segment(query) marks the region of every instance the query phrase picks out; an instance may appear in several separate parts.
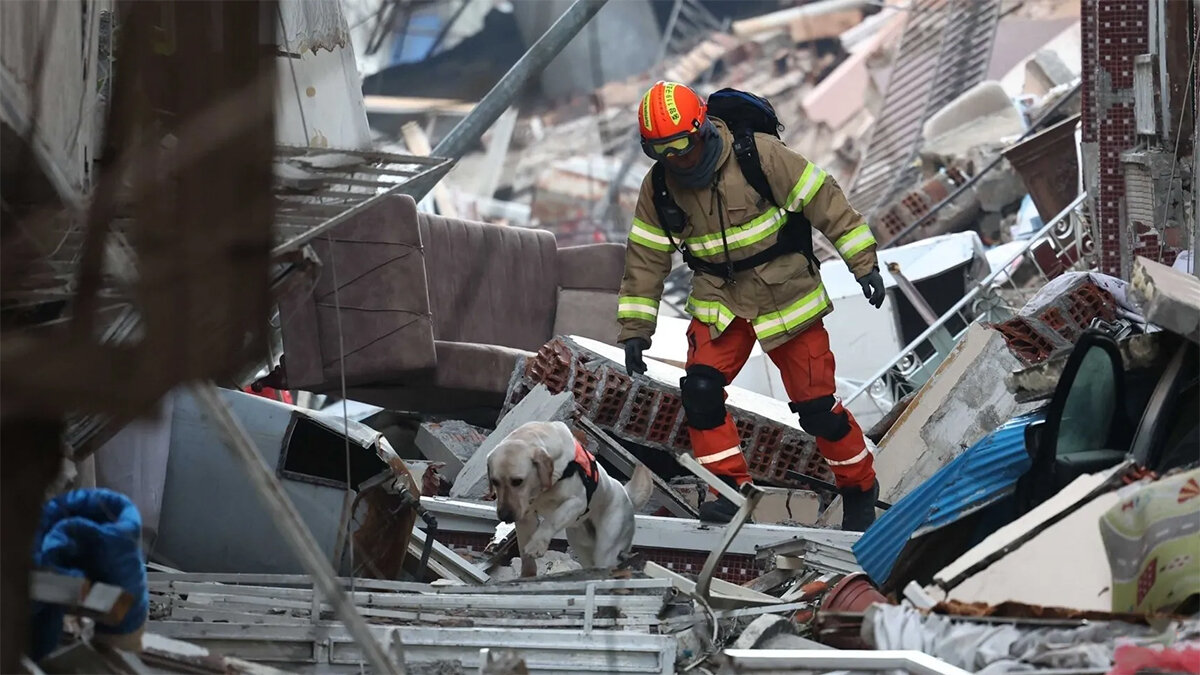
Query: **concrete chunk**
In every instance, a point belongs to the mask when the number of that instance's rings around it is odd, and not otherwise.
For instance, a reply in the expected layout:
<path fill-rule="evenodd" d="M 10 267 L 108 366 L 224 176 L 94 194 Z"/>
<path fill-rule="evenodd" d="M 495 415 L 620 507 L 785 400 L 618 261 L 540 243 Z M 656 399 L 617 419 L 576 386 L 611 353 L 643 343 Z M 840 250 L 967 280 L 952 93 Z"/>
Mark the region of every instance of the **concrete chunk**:
<path fill-rule="evenodd" d="M 1014 415 L 1018 408 L 1017 402 L 1004 386 L 1005 378 L 1020 365 L 1009 352 L 1001 334 L 975 323 L 926 384 L 898 422 L 880 442 L 876 466 L 880 482 L 880 498 L 893 503 L 930 477 L 961 452 Z"/>
<path fill-rule="evenodd" d="M 425 458 L 434 462 L 439 462 L 445 465 L 439 473 L 448 479 L 453 480 L 487 437 L 487 431 L 458 420 L 422 423 L 415 438 L 415 444 Z"/>
<path fill-rule="evenodd" d="M 741 634 L 734 645 L 735 649 L 756 649 L 773 638 L 783 635 L 794 635 L 793 622 L 782 616 L 771 614 L 766 614 L 754 620 Z"/>
<path fill-rule="evenodd" d="M 1024 92 L 1043 96 L 1055 87 L 1070 83 L 1074 80 L 1075 76 L 1071 69 L 1055 51 L 1048 49 L 1039 50 L 1026 64 Z"/>
<path fill-rule="evenodd" d="M 525 423 L 535 421 L 566 421 L 571 418 L 574 408 L 574 401 L 570 391 L 552 395 L 544 385 L 537 385 L 519 403 L 500 419 L 496 429 L 485 439 L 459 472 L 450 493 L 451 498 L 480 499 L 487 494 L 487 456 L 508 434 Z"/>
<path fill-rule="evenodd" d="M 1146 317 L 1149 321 L 1194 342 L 1200 342 L 1200 279 L 1143 257 L 1139 257 L 1135 260 L 1132 277 L 1132 283 L 1135 296 L 1141 301 Z"/>

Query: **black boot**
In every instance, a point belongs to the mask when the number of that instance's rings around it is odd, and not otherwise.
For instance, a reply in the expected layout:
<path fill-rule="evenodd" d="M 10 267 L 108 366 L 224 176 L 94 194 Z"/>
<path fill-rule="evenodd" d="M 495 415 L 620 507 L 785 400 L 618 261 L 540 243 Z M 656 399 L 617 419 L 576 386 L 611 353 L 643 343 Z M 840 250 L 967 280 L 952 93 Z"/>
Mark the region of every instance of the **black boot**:
<path fill-rule="evenodd" d="M 698 510 L 699 519 L 704 522 L 723 524 L 729 523 L 737 512 L 738 508 L 734 503 L 724 496 L 718 493 L 717 498 L 700 504 Z M 726 476 L 718 476 L 723 482 L 737 490 L 738 486 L 734 479 Z"/>
<path fill-rule="evenodd" d="M 843 500 L 843 515 L 842 530 L 847 531 L 865 532 L 876 519 L 876 503 L 879 492 L 879 486 L 877 480 L 870 490 L 864 491 L 857 488 L 843 488 L 839 490 Z"/>

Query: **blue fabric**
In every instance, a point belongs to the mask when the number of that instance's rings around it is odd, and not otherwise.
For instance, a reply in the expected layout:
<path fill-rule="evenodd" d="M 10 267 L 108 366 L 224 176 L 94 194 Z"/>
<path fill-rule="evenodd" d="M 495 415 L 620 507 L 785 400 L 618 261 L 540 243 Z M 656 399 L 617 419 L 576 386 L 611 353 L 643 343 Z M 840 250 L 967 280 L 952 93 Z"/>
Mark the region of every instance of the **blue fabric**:
<path fill-rule="evenodd" d="M 95 625 L 97 633 L 126 634 L 134 632 L 144 624 L 148 611 L 148 592 L 144 557 L 141 548 L 141 518 L 138 509 L 126 496 L 111 490 L 99 488 L 74 490 L 56 497 L 45 504 L 34 544 L 34 567 L 121 587 L 133 596 L 134 603 L 121 623 L 115 626 Z M 57 644 L 64 609 L 34 603 L 34 659 L 42 657 Z"/>

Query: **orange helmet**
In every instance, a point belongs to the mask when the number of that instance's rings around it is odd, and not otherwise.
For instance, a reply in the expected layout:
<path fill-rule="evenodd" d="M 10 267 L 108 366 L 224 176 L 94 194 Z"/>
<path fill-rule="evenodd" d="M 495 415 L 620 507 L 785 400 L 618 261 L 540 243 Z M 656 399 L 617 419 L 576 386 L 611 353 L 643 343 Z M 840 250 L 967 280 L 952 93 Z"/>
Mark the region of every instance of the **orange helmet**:
<path fill-rule="evenodd" d="M 695 136 L 707 120 L 706 104 L 691 88 L 679 83 L 659 81 L 649 89 L 643 98 L 639 110 L 639 129 L 643 144 L 648 154 L 661 156 L 684 153 L 691 149 Z"/>

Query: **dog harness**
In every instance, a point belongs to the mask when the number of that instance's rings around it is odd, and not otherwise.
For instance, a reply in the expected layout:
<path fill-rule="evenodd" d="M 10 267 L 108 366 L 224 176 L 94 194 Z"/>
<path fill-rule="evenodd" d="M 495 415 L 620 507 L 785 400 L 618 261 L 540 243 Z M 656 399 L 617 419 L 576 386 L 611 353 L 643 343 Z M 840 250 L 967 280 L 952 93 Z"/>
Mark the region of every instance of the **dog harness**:
<path fill-rule="evenodd" d="M 564 480 L 578 474 L 584 486 L 587 499 L 589 504 L 598 485 L 598 471 L 595 457 L 584 449 L 581 443 L 576 439 L 575 444 L 575 456 L 565 469 L 560 480 Z"/>

